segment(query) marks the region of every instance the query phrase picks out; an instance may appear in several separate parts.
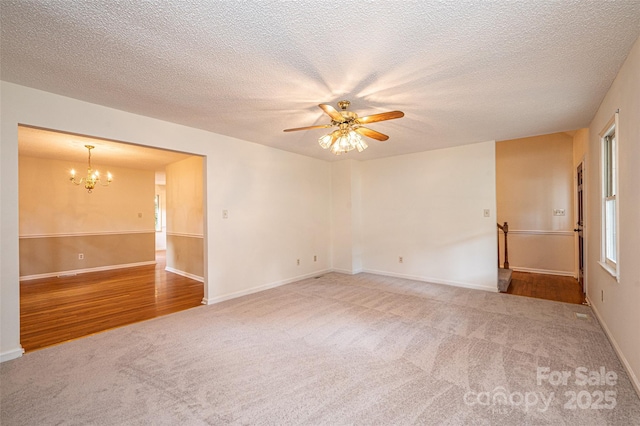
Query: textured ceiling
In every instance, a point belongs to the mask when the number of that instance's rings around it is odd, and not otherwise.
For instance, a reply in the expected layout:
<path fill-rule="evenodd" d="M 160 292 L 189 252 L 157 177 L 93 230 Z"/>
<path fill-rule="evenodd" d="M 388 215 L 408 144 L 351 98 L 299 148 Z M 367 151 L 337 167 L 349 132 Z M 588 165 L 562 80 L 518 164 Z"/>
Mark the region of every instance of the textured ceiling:
<path fill-rule="evenodd" d="M 91 138 L 80 135 L 71 134 L 24 126 L 18 126 L 19 155 L 41 158 L 54 158 L 59 160 L 77 162 L 79 170 L 85 167 L 88 159 L 88 151 L 85 145 L 91 145 L 96 148 L 91 151 L 93 165 L 109 165 L 127 168 L 151 170 L 163 172 L 167 165 L 190 157 L 193 155 L 177 152 L 152 148 L 102 139 Z"/>
<path fill-rule="evenodd" d="M 601 1 L 542 0 L 518 1 L 303 1 L 134 1 L 0 0 L 1 38 L 1 76 L 3 80 L 107 106 L 195 127 L 306 155 L 330 160 L 334 157 L 316 144 L 324 130 L 284 133 L 282 129 L 327 123 L 328 119 L 316 105 L 346 98 L 352 101 L 351 109 L 362 115 L 397 109 L 406 112 L 403 119 L 371 124 L 371 128 L 390 135 L 389 142 L 371 141 L 368 151 L 348 153 L 349 158 L 368 159 L 490 140 L 501 140 L 576 129 L 587 126 L 640 31 L 640 0 Z"/>

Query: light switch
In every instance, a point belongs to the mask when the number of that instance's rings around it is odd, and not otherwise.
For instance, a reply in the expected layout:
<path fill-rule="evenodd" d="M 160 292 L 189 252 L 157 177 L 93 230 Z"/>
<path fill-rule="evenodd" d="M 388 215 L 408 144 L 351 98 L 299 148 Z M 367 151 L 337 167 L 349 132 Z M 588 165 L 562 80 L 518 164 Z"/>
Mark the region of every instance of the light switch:
<path fill-rule="evenodd" d="M 222 211 L 222 218 L 224 219 L 228 219 L 228 209 L 227 211 L 226 209 Z"/>
<path fill-rule="evenodd" d="M 483 213 L 484 215 L 484 217 L 490 217 L 490 209 L 484 209 Z"/>

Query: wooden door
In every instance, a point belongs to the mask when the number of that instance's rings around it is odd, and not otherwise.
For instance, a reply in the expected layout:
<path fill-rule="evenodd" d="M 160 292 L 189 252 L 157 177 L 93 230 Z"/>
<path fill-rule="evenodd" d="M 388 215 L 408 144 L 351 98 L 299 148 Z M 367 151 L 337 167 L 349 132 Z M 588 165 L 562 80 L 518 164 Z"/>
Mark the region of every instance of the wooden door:
<path fill-rule="evenodd" d="M 578 236 L 578 279 L 582 293 L 585 293 L 584 284 L 584 210 L 584 204 L 583 191 L 584 187 L 583 172 L 583 163 L 580 163 L 577 168 L 577 225 L 574 230 Z"/>

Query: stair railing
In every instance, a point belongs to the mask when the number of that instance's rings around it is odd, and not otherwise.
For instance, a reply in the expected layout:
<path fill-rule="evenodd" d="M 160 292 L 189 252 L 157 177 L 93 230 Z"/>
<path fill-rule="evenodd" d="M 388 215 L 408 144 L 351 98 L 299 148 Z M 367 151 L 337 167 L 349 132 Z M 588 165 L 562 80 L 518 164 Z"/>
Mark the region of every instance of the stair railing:
<path fill-rule="evenodd" d="M 502 231 L 504 235 L 504 263 L 503 265 L 504 269 L 509 269 L 508 252 L 508 239 L 507 239 L 509 227 L 508 226 L 508 222 L 504 222 L 504 225 L 497 224 L 498 252 L 498 268 L 500 268 L 500 250 L 499 246 L 500 236 L 500 231 Z"/>

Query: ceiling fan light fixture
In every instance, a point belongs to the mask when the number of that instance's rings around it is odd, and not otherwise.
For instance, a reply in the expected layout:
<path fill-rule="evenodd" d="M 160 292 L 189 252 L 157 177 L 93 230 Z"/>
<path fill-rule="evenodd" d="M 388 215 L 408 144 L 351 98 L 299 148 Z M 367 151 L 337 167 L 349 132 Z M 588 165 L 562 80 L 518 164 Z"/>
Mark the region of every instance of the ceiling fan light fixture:
<path fill-rule="evenodd" d="M 340 134 L 330 146 L 332 154 L 338 155 L 343 154 L 356 149 L 361 152 L 368 147 L 368 146 L 361 136 L 354 131 L 349 129 L 339 129 Z M 333 134 L 325 136 L 331 136 L 331 139 L 334 139 Z"/>
<path fill-rule="evenodd" d="M 324 149 L 326 149 L 330 148 L 334 139 L 333 133 L 330 133 L 320 137 L 318 141 L 320 146 Z"/>
<path fill-rule="evenodd" d="M 380 141 L 387 141 L 389 137 L 379 132 L 363 126 L 365 124 L 394 119 L 403 117 L 404 113 L 400 111 L 392 111 L 360 117 L 355 113 L 347 110 L 350 102 L 346 100 L 338 102 L 339 111 L 327 104 L 320 104 L 319 106 L 331 119 L 331 123 L 324 125 L 317 125 L 304 127 L 285 129 L 284 132 L 315 129 L 319 128 L 338 127 L 338 129 L 328 134 L 321 136 L 318 140 L 319 145 L 324 149 L 329 149 L 334 155 L 339 155 L 356 149 L 361 152 L 368 148 L 368 144 L 363 140 L 362 136 L 368 137 Z"/>
<path fill-rule="evenodd" d="M 357 143 L 356 144 L 356 149 L 360 152 L 364 151 L 367 147 L 368 149 L 368 144 L 365 142 L 363 138 L 358 135 L 357 135 L 359 139 Z"/>

